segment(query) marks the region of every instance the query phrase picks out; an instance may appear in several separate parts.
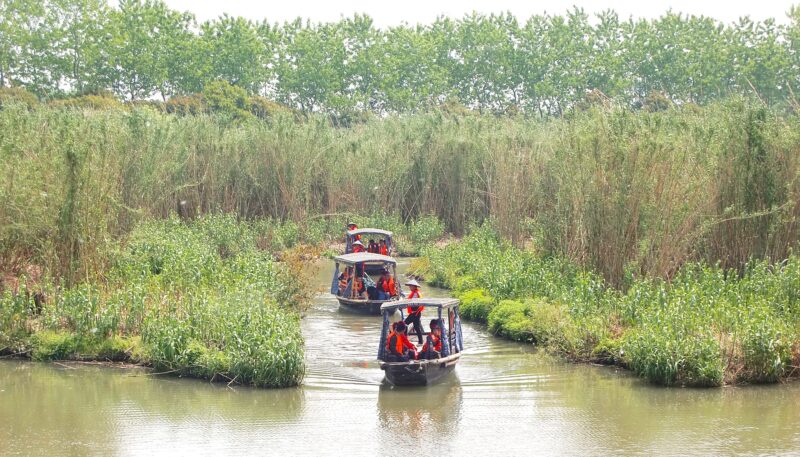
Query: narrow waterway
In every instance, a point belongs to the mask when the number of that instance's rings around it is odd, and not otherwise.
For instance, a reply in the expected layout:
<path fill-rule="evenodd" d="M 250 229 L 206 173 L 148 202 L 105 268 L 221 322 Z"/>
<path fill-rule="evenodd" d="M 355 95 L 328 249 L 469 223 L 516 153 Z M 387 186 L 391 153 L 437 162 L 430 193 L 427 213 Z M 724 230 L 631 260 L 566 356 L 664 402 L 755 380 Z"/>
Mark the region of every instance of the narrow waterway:
<path fill-rule="evenodd" d="M 144 370 L 7 361 L 0 362 L 0 455 L 395 455 L 416 452 L 441 455 L 573 455 L 800 454 L 800 384 L 694 389 L 652 387 L 619 369 L 565 363 L 536 352 L 533 348 L 492 337 L 480 326 L 467 324 L 464 332 L 465 352 L 454 374 L 433 387 L 394 389 L 386 385 L 375 360 L 380 318 L 342 313 L 333 297 L 323 291 L 330 285 L 331 268 L 324 262 L 315 280 L 321 292 L 303 322 L 308 370 L 303 387 L 277 390 L 252 389 L 163 376 L 151 376 Z M 428 296 L 444 296 L 447 292 L 425 287 Z"/>

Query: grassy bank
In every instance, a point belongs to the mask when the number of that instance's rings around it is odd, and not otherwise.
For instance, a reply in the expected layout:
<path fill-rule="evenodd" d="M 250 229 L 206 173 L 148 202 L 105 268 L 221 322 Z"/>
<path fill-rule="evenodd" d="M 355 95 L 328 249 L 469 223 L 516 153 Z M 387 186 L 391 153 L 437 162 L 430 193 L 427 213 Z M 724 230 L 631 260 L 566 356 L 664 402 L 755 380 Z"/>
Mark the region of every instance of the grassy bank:
<path fill-rule="evenodd" d="M 539 256 L 533 252 L 519 249 L 502 240 L 494 230 L 484 226 L 464 239 L 445 248 L 430 248 L 415 266 L 416 272 L 434 284 L 451 288 L 462 301 L 462 312 L 466 318 L 487 323 L 490 331 L 502 336 L 539 345 L 575 361 L 590 361 L 620 365 L 657 384 L 670 385 L 715 386 L 744 382 L 764 383 L 777 382 L 797 375 L 800 357 L 800 258 L 791 254 L 786 261 L 772 265 L 762 261 L 753 261 L 740 271 L 693 263 L 683 266 L 669 282 L 658 279 L 635 279 L 625 292 L 608 287 L 599 275 L 584 270 L 567 261 Z"/>
<path fill-rule="evenodd" d="M 260 225 L 238 223 L 233 217 L 209 216 L 187 224 L 173 218 L 139 224 L 123 242 L 115 242 L 108 247 L 108 269 L 94 279 L 68 286 L 55 284 L 42 277 L 34 284 L 21 284 L 16 291 L 6 290 L 0 300 L 0 349 L 3 353 L 26 355 L 35 360 L 123 360 L 152 365 L 158 371 L 258 386 L 279 387 L 299 384 L 304 372 L 303 346 L 298 309 L 304 300 L 305 285 L 291 259 L 277 264 L 258 244 L 264 242 L 265 222 Z"/>
<path fill-rule="evenodd" d="M 492 218 L 501 234 L 519 245 L 532 238 L 541 255 L 562 257 L 598 272 L 610 285 L 625 286 L 636 276 L 671 277 L 686 262 L 701 261 L 739 269 L 751 258 L 783 259 L 798 239 L 800 148 L 800 119 L 739 98 L 701 108 L 690 104 L 654 113 L 596 106 L 559 119 L 541 120 L 515 116 L 499 117 L 443 110 L 422 114 L 375 119 L 349 128 L 336 128 L 323 116 L 300 121 L 288 115 L 239 121 L 220 115 L 177 116 L 160 113 L 145 108 L 94 110 L 3 105 L 0 114 L 0 264 L 17 271 L 30 262 L 73 282 L 98 269 L 106 243 L 128 233 L 141 220 L 166 217 L 178 210 L 190 217 L 217 212 L 235 214 L 238 218 L 290 221 L 311 238 L 323 233 L 305 222 L 329 219 L 325 215 L 386 213 L 403 226 L 430 214 L 442 221 L 445 230 L 460 235 L 472 224 Z"/>

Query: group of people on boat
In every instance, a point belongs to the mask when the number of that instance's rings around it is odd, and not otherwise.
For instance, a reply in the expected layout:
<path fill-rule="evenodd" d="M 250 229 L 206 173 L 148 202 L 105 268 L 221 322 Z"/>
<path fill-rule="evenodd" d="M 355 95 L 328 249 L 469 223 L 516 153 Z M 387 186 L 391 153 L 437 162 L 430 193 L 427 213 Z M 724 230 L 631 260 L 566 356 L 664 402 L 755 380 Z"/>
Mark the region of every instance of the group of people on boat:
<path fill-rule="evenodd" d="M 359 240 L 353 241 L 353 252 L 356 253 L 362 252 L 366 252 L 384 255 L 388 255 L 388 248 L 385 240 L 381 240 L 376 243 L 374 239 L 370 239 L 366 248 L 363 243 Z"/>
<path fill-rule="evenodd" d="M 437 359 L 441 357 L 442 344 L 441 337 L 441 330 L 438 319 L 432 319 L 430 322 L 430 332 L 427 336 L 422 348 L 418 351 L 416 346 L 408 339 L 407 332 L 408 327 L 404 321 L 399 321 L 394 323 L 388 336 L 386 344 L 388 362 L 406 362 L 410 360 L 422 360 Z"/>
<path fill-rule="evenodd" d="M 440 320 L 432 319 L 429 324 L 430 330 L 423 345 L 423 337 L 425 333 L 421 321 L 421 317 L 425 307 L 421 305 L 409 305 L 406 309 L 406 319 L 392 323 L 391 331 L 387 339 L 386 345 L 389 361 L 399 362 L 412 360 L 435 359 L 439 358 L 441 353 L 441 335 Z M 421 298 L 420 287 L 419 283 L 413 279 L 404 284 L 410 288 L 408 299 Z M 407 334 L 412 325 L 415 333 L 422 348 L 418 351 L 416 346 L 409 340 Z"/>
<path fill-rule="evenodd" d="M 377 300 L 389 300 L 398 296 L 398 291 L 394 279 L 389 270 L 385 268 L 381 273 L 380 277 L 376 283 L 373 283 L 372 279 L 365 275 L 362 266 L 358 265 L 354 267 L 347 267 L 338 277 L 338 283 L 339 295 L 344 295 L 349 282 L 353 275 L 353 283 L 352 288 L 354 298 Z M 409 285 L 411 281 L 405 284 Z"/>

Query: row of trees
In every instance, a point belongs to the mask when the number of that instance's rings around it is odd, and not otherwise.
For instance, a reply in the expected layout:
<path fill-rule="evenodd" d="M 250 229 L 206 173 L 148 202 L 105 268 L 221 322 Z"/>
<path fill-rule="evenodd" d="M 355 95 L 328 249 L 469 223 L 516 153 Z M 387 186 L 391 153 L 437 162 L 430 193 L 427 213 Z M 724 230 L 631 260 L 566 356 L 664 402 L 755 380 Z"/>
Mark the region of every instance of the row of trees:
<path fill-rule="evenodd" d="M 228 16 L 198 24 L 192 14 L 174 11 L 159 0 L 120 0 L 114 9 L 104 0 L 0 0 L 0 86 L 23 86 L 44 99 L 108 89 L 126 100 L 169 97 L 199 92 L 211 81 L 221 80 L 301 110 L 340 113 L 363 111 L 386 113 L 415 111 L 453 99 L 480 111 L 557 114 L 594 94 L 635 104 L 653 92 L 662 93 L 673 101 L 702 103 L 731 93 L 754 92 L 767 103 L 796 103 L 794 94 L 800 87 L 800 7 L 791 8 L 786 26 L 771 20 L 756 23 L 746 17 L 728 26 L 706 17 L 687 16 L 670 12 L 655 20 L 621 19 L 611 10 L 592 18 L 577 8 L 563 15 L 535 15 L 523 23 L 510 14 L 486 15 L 472 14 L 459 19 L 441 18 L 428 25 L 376 28 L 369 17 L 357 15 L 334 23 L 313 24 L 299 20 L 278 25 Z"/>

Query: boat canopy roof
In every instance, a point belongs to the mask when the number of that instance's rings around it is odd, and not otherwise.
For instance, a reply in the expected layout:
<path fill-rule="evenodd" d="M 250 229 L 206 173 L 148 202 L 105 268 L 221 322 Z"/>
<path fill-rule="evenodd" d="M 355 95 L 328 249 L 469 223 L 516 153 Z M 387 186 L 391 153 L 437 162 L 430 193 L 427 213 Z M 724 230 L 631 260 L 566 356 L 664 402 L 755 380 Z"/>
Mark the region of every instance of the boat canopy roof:
<path fill-rule="evenodd" d="M 427 307 L 448 309 L 458 305 L 460 300 L 453 298 L 416 298 L 414 299 L 406 299 L 388 302 L 384 303 L 381 307 L 381 312 L 392 311 L 409 306 L 423 306 Z"/>
<path fill-rule="evenodd" d="M 363 252 L 353 253 L 340 255 L 333 258 L 338 263 L 353 265 L 367 262 L 370 263 L 385 263 L 396 264 L 396 260 L 392 257 L 375 253 Z"/>
<path fill-rule="evenodd" d="M 390 231 L 374 228 L 362 228 L 360 229 L 352 230 L 347 232 L 348 236 L 352 236 L 366 234 L 377 234 L 390 237 L 394 234 Z"/>

